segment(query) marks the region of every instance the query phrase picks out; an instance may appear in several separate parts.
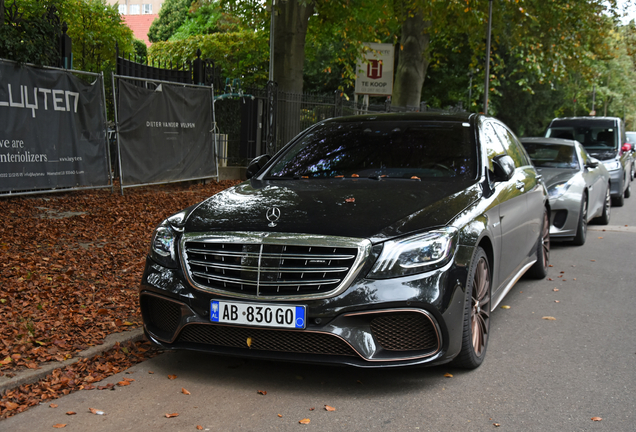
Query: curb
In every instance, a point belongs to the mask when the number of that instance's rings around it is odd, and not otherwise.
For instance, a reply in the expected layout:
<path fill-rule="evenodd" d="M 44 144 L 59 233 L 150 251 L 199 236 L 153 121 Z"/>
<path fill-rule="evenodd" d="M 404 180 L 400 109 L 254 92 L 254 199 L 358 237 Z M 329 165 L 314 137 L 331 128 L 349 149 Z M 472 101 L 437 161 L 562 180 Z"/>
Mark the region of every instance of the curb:
<path fill-rule="evenodd" d="M 90 358 L 102 353 L 110 349 L 117 343 L 122 343 L 141 340 L 144 336 L 142 327 L 134 330 L 111 334 L 106 337 L 103 344 L 90 347 L 77 354 L 77 356 L 62 362 L 50 362 L 42 364 L 36 369 L 28 369 L 16 372 L 14 377 L 9 378 L 5 376 L 0 377 L 0 395 L 4 395 L 6 391 L 13 389 L 25 384 L 30 384 L 38 381 L 51 373 L 56 369 L 65 367 L 76 363 L 85 358 Z"/>

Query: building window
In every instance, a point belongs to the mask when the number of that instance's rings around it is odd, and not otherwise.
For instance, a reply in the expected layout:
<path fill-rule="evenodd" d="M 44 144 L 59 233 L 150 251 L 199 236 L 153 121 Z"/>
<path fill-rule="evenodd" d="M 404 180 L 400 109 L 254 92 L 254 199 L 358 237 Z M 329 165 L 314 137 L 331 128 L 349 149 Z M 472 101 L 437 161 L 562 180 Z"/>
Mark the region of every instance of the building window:
<path fill-rule="evenodd" d="M 152 4 L 143 4 L 142 7 L 142 14 L 152 14 Z"/>
<path fill-rule="evenodd" d="M 127 5 L 123 4 L 125 5 L 120 5 L 118 6 L 119 12 L 122 15 L 126 15 L 127 13 Z"/>
<path fill-rule="evenodd" d="M 140 14 L 140 6 L 137 4 L 134 4 L 130 5 L 130 14 L 132 15 L 136 15 Z"/>

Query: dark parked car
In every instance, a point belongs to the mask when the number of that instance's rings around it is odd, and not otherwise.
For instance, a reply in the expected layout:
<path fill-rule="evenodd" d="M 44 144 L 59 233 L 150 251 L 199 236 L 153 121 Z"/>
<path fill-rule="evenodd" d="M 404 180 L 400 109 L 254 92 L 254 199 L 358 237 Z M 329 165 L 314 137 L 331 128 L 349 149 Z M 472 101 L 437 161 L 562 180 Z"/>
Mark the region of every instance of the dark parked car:
<path fill-rule="evenodd" d="M 583 245 L 586 240 L 588 222 L 594 219 L 606 226 L 610 220 L 611 209 L 610 186 L 610 176 L 605 166 L 596 159 L 592 158 L 578 141 L 549 138 L 523 138 L 521 141 L 529 155 L 538 172 L 542 175 L 548 191 L 551 215 L 550 237 L 554 239 L 568 240 L 577 245 Z"/>
<path fill-rule="evenodd" d="M 518 139 L 500 121 L 479 115 L 384 114 L 330 119 L 308 128 L 266 163 L 267 157 L 257 158 L 248 168 L 250 179 L 164 220 L 154 232 L 140 288 L 140 302 L 146 334 L 155 343 L 167 349 L 186 349 L 266 359 L 341 364 L 368 367 L 445 363 L 454 360 L 459 367 L 476 368 L 484 358 L 490 333 L 490 314 L 524 272 L 540 278 L 546 276 L 549 254 L 549 211 L 546 190 Z"/>
<path fill-rule="evenodd" d="M 601 161 L 610 173 L 611 181 L 611 195 L 614 205 L 621 207 L 624 203 L 624 198 L 629 198 L 631 194 L 631 185 L 632 173 L 634 165 L 631 146 L 627 141 L 622 120 L 616 117 L 571 117 L 569 118 L 556 118 L 552 120 L 546 132 L 546 137 L 576 140 L 582 144 L 591 156 Z"/>

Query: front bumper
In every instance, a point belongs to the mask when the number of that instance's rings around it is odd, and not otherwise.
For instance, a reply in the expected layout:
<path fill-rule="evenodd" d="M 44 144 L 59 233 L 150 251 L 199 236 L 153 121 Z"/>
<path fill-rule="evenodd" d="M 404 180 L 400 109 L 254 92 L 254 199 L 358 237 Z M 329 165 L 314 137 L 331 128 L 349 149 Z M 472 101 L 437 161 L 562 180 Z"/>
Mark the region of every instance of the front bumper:
<path fill-rule="evenodd" d="M 187 284 L 180 270 L 164 268 L 148 258 L 140 289 L 140 302 L 145 331 L 150 340 L 166 349 L 187 349 L 235 356 L 299 362 L 346 364 L 361 367 L 383 367 L 425 364 L 440 364 L 452 360 L 461 348 L 467 262 L 457 265 L 457 260 L 431 272 L 404 278 L 384 280 L 370 280 L 360 276 L 342 293 L 334 297 L 303 301 L 307 308 L 307 327 L 303 330 L 274 329 L 212 323 L 209 318 L 211 300 L 230 300 L 231 298 L 193 288 Z M 470 251 L 458 252 L 457 256 L 470 256 Z M 257 303 L 268 303 L 263 300 L 250 300 Z"/>

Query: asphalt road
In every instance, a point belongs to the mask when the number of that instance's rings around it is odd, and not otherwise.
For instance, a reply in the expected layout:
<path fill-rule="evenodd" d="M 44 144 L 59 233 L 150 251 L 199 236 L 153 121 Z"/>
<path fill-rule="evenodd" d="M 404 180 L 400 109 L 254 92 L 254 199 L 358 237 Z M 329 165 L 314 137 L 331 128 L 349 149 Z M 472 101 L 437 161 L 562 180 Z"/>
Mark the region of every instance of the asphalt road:
<path fill-rule="evenodd" d="M 522 279 L 501 303 L 510 309 L 498 308 L 492 315 L 490 344 L 484 365 L 471 373 L 450 367 L 373 370 L 249 361 L 188 352 L 166 353 L 100 383 L 114 383 L 124 378 L 134 379 L 131 385 L 110 390 L 81 391 L 54 401 L 59 407 L 51 409 L 47 403 L 0 422 L 0 431 L 51 431 L 56 424 L 66 424 L 65 431 L 195 431 L 198 425 L 209 431 L 319 430 L 324 431 L 410 430 L 429 431 L 636 431 L 636 272 L 636 195 L 621 208 L 613 208 L 610 227 L 590 226 L 587 243 L 581 247 L 554 244 L 549 279 L 538 281 Z M 101 409 L 106 415 L 91 414 L 89 408 Z M 311 419 L 308 425 L 298 424 L 304 418 Z M 178 417 L 166 418 L 166 413 L 178 413 Z M 336 409 L 326 412 L 325 404 Z M 78 412 L 72 416 L 64 414 L 68 411 Z"/>

